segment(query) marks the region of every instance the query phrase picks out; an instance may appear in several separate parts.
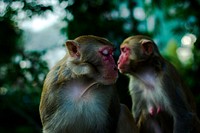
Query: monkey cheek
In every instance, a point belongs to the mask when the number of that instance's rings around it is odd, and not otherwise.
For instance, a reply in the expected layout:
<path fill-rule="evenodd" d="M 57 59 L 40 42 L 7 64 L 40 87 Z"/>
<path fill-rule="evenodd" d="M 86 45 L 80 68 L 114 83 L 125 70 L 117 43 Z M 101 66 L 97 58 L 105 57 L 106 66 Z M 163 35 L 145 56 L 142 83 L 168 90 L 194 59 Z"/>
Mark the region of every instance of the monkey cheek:
<path fill-rule="evenodd" d="M 120 73 L 127 73 L 129 69 L 130 64 L 130 60 L 127 59 L 129 58 L 123 59 L 125 58 L 120 58 L 120 60 L 118 62 L 118 66 L 117 66 L 119 70 Z"/>
<path fill-rule="evenodd" d="M 120 73 L 124 73 L 128 72 L 128 68 L 129 69 L 128 65 L 126 65 L 118 64 L 118 68 Z"/>

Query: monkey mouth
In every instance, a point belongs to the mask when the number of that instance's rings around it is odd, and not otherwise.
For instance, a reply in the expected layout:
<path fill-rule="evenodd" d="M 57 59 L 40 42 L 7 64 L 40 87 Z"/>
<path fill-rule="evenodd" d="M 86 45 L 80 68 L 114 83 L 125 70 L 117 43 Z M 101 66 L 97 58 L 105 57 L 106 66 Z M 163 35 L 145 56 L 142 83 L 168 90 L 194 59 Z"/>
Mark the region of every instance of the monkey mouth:
<path fill-rule="evenodd" d="M 118 70 L 119 68 L 120 73 L 124 73 L 128 71 L 127 70 L 129 69 L 129 67 L 125 65 L 121 66 L 123 65 L 118 65 Z"/>
<path fill-rule="evenodd" d="M 118 64 L 117 68 L 119 69 L 119 70 L 124 68 L 125 66 L 119 63 Z"/>
<path fill-rule="evenodd" d="M 126 71 L 126 69 L 119 69 L 120 74 L 121 73 L 125 73 Z"/>

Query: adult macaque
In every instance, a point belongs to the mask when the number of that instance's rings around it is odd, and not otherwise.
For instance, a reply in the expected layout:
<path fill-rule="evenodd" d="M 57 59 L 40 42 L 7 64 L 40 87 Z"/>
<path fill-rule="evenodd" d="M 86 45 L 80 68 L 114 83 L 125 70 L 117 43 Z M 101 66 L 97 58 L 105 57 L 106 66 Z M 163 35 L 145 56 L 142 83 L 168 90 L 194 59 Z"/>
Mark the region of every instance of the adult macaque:
<path fill-rule="evenodd" d="M 199 128 L 200 124 L 195 111 L 195 103 L 192 96 L 190 91 L 186 88 L 174 67 L 162 57 L 155 43 L 148 37 L 140 35 L 132 36 L 124 40 L 120 47 L 121 51 L 121 54 L 118 61 L 118 68 L 121 73 L 127 74 L 130 78 L 129 88 L 130 94 L 132 98 L 132 112 L 140 131 L 140 132 L 155 133 L 188 133 L 193 132 L 198 133 L 200 132 Z"/>
<path fill-rule="evenodd" d="M 43 132 L 46 133 L 116 133 L 133 133 L 137 132 L 136 126 L 134 123 L 133 117 L 126 106 L 119 103 L 118 98 L 113 86 L 118 76 L 117 67 L 112 56 L 113 52 L 113 45 L 106 39 L 99 37 L 90 35 L 81 36 L 73 40 L 68 40 L 66 43 L 66 47 L 68 51 L 64 57 L 64 58 L 59 61 L 48 74 L 45 80 L 42 93 L 40 105 L 40 115 L 43 127 Z"/>

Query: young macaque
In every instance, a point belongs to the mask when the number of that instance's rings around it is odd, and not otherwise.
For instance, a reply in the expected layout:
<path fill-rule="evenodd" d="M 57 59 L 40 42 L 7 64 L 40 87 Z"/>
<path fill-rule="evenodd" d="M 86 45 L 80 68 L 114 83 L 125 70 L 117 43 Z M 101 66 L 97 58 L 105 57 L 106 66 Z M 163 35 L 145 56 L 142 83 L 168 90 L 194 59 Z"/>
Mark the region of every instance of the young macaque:
<path fill-rule="evenodd" d="M 68 40 L 66 43 L 67 52 L 63 59 L 60 60 L 47 75 L 44 84 L 40 104 L 40 115 L 43 127 L 43 133 L 123 133 L 137 133 L 137 129 L 132 116 L 128 109 L 125 105 L 120 104 L 116 92 L 113 87 L 113 86 L 117 79 L 118 75 L 118 70 L 113 58 L 113 45 L 107 40 L 100 37 L 88 35 L 78 37 L 74 40 Z"/>
<path fill-rule="evenodd" d="M 153 40 L 148 37 L 140 35 L 132 36 L 124 40 L 120 47 L 121 51 L 121 54 L 118 61 L 118 68 L 120 72 L 129 76 L 130 80 L 129 84 L 129 88 L 130 94 L 132 98 L 132 113 L 134 117 L 139 128 L 140 132 L 155 133 L 191 133 L 189 132 L 199 133 L 200 132 L 199 128 L 200 124 L 195 111 L 195 103 L 190 91 L 186 87 L 177 72 L 175 68 L 167 61 L 162 57 L 156 45 Z"/>

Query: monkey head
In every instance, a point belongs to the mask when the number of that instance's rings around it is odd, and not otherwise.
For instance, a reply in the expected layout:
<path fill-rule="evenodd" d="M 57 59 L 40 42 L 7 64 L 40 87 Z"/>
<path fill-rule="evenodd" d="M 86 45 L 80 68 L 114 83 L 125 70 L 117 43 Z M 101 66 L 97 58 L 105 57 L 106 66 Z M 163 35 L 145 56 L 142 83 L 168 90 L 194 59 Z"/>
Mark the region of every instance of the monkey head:
<path fill-rule="evenodd" d="M 138 36 L 133 36 L 129 37 L 123 41 L 121 45 L 120 44 L 121 55 L 119 56 L 118 63 L 118 68 L 121 73 L 125 73 L 134 72 L 143 62 L 147 62 L 148 59 L 155 54 L 158 53 L 157 47 L 156 46 L 154 42 L 149 37 L 145 36 L 137 35 Z"/>
<path fill-rule="evenodd" d="M 118 75 L 117 67 L 113 57 L 114 45 L 106 39 L 100 37 L 89 35 L 85 35 L 87 36 L 81 36 L 77 38 L 74 40 L 69 40 L 66 42 L 66 46 L 69 54 L 68 57 L 68 61 L 67 65 L 72 64 L 73 67 L 71 68 L 73 72 L 77 75 L 84 75 L 90 77 L 95 78 L 94 80 L 101 83 L 107 85 L 115 83 L 116 79 L 117 79 Z"/>

